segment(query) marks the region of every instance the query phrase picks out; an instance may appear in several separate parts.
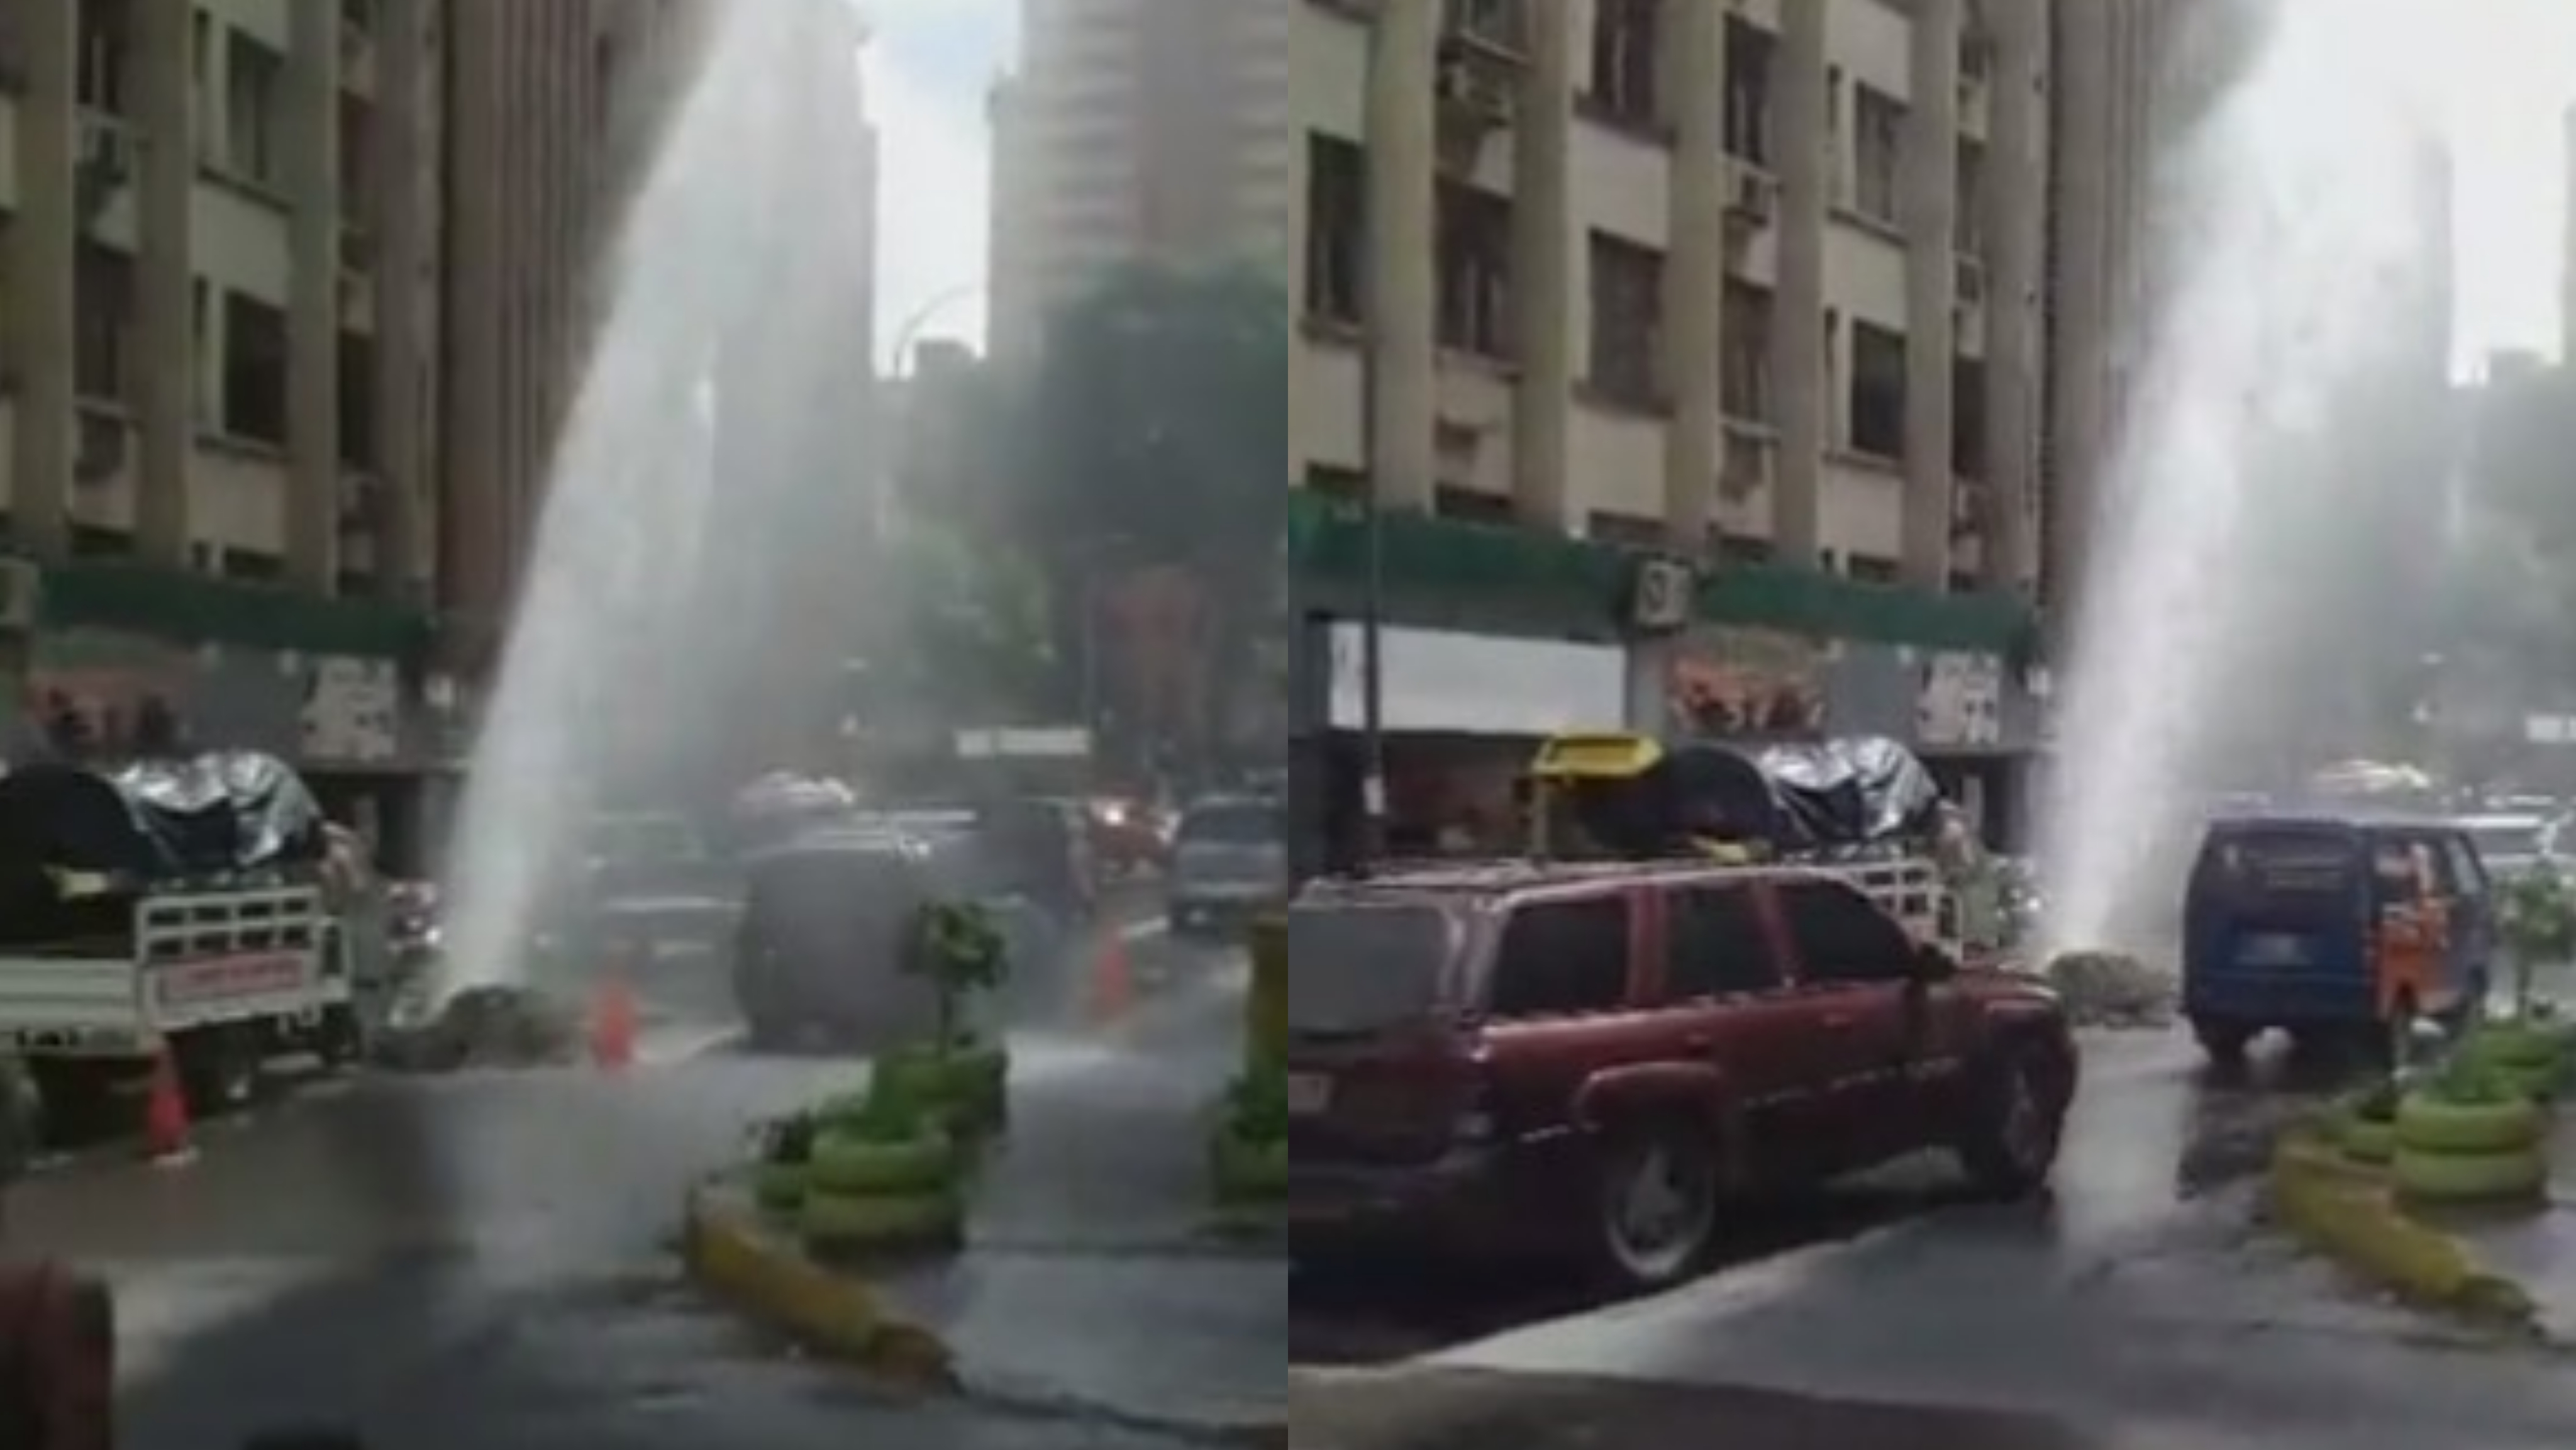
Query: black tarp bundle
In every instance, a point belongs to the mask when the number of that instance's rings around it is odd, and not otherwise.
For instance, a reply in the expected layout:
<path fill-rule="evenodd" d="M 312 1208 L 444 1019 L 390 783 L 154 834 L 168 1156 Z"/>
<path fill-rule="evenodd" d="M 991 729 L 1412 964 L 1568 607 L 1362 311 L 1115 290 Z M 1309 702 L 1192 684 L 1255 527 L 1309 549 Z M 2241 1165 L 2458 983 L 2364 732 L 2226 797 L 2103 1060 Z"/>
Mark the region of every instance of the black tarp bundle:
<path fill-rule="evenodd" d="M 1654 831 L 1673 845 L 1695 838 L 1763 842 L 1788 852 L 1877 844 L 1927 832 L 1936 825 L 1941 799 L 1938 785 L 1918 757 L 1898 742 L 1882 737 L 1847 737 L 1820 741 L 1739 748 L 1703 742 L 1673 744 L 1650 771 L 1644 796 L 1662 816 Z"/>
<path fill-rule="evenodd" d="M 218 752 L 187 759 L 144 762 L 108 772 L 61 764 L 32 764 L 0 777 L 0 876 L 15 880 L 50 870 L 108 875 L 141 885 L 159 880 L 318 864 L 327 852 L 324 814 L 309 788 L 291 767 L 273 756 L 252 752 Z"/>

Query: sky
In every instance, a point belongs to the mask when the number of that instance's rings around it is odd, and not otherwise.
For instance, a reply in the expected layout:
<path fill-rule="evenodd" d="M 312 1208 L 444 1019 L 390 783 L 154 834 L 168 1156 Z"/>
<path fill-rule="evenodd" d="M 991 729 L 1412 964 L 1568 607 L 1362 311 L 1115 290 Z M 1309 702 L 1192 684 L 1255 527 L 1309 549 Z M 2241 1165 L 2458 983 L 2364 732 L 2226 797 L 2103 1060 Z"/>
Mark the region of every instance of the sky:
<path fill-rule="evenodd" d="M 2447 53 L 2441 55 L 2454 153 L 2456 274 L 2455 353 L 2467 365 L 2493 349 L 2521 349 L 2556 355 L 2559 335 L 2558 274 L 2562 259 L 2566 169 L 2559 116 L 2576 96 L 2576 4 L 2566 0 L 2451 0 L 2445 10 L 2457 23 L 2427 27 Z"/>
<path fill-rule="evenodd" d="M 864 61 L 869 106 L 880 135 L 880 291 L 877 354 L 882 366 L 894 366 L 896 349 L 925 338 L 954 337 L 981 345 L 985 323 L 985 263 L 990 144 L 984 109 L 990 84 L 1009 62 L 1015 46 L 1017 0 L 858 0 L 875 36 Z"/>

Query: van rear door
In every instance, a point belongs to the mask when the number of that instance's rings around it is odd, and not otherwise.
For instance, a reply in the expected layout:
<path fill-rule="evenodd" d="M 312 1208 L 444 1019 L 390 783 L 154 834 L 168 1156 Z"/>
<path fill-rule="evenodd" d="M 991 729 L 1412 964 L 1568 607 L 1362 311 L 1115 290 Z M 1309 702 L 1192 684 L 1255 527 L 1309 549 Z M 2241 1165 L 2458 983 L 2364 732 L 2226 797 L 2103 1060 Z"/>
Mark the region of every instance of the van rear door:
<path fill-rule="evenodd" d="M 2362 831 L 2334 823 L 2243 821 L 2212 826 L 2195 866 L 2185 908 L 2185 1007 L 2189 1015 L 2257 1026 L 2364 1020 L 2376 1014 L 2368 952 L 2368 883 Z"/>

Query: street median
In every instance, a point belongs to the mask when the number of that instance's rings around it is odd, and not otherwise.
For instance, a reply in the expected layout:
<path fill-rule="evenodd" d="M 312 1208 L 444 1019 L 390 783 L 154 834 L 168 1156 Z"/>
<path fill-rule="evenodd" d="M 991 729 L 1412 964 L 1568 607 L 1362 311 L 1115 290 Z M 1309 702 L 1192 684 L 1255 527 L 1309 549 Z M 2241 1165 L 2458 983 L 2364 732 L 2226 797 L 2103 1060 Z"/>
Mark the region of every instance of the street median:
<path fill-rule="evenodd" d="M 735 1178 L 718 1178 L 692 1189 L 685 1212 L 685 1255 L 690 1274 L 707 1292 L 749 1317 L 817 1353 L 908 1388 L 945 1391 L 956 1387 L 953 1353 L 941 1337 L 897 1306 L 880 1288 L 844 1266 L 818 1263 L 796 1238 L 765 1221 L 751 1188 Z"/>
<path fill-rule="evenodd" d="M 2356 1161 L 2322 1133 L 2312 1129 L 2287 1134 L 2275 1147 L 2268 1174 L 2269 1198 L 2275 1220 L 2304 1246 L 2405 1301 L 2520 1333 L 2537 1334 L 2535 1303 L 2519 1284 L 2488 1269 L 2464 1240 L 2408 1212 L 2381 1169 Z"/>

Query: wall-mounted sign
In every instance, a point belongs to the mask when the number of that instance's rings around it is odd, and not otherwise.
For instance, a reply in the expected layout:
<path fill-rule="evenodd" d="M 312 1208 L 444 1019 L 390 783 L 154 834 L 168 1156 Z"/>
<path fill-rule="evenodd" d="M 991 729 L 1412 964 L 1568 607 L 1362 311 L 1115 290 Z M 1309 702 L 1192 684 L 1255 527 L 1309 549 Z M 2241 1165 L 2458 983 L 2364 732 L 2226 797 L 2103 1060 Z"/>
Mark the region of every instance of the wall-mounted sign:
<path fill-rule="evenodd" d="M 1919 665 L 1915 724 L 1917 744 L 1939 748 L 1971 748 L 2000 747 L 2004 738 L 2002 709 L 2004 666 L 1999 656 L 1975 653 L 1936 652 Z"/>
<path fill-rule="evenodd" d="M 401 692 L 397 668 L 389 661 L 342 657 L 321 657 L 310 663 L 299 721 L 300 755 L 316 763 L 383 764 L 397 760 L 401 753 Z"/>
<path fill-rule="evenodd" d="M 1627 652 L 1613 646 L 1388 627 L 1381 630 L 1381 725 L 1387 731 L 1538 737 L 1571 730 L 1619 728 L 1625 719 Z M 1354 621 L 1337 621 L 1330 630 L 1329 717 L 1334 729 L 1355 730 L 1365 726 L 1365 674 L 1364 628 Z"/>
<path fill-rule="evenodd" d="M 1831 647 L 1799 634 L 1750 627 L 1714 627 L 1697 631 L 1673 654 L 1667 685 L 1668 709 L 1675 732 L 1700 738 L 1795 737 L 1823 734 L 1828 724 L 1826 671 L 1833 657 Z"/>

